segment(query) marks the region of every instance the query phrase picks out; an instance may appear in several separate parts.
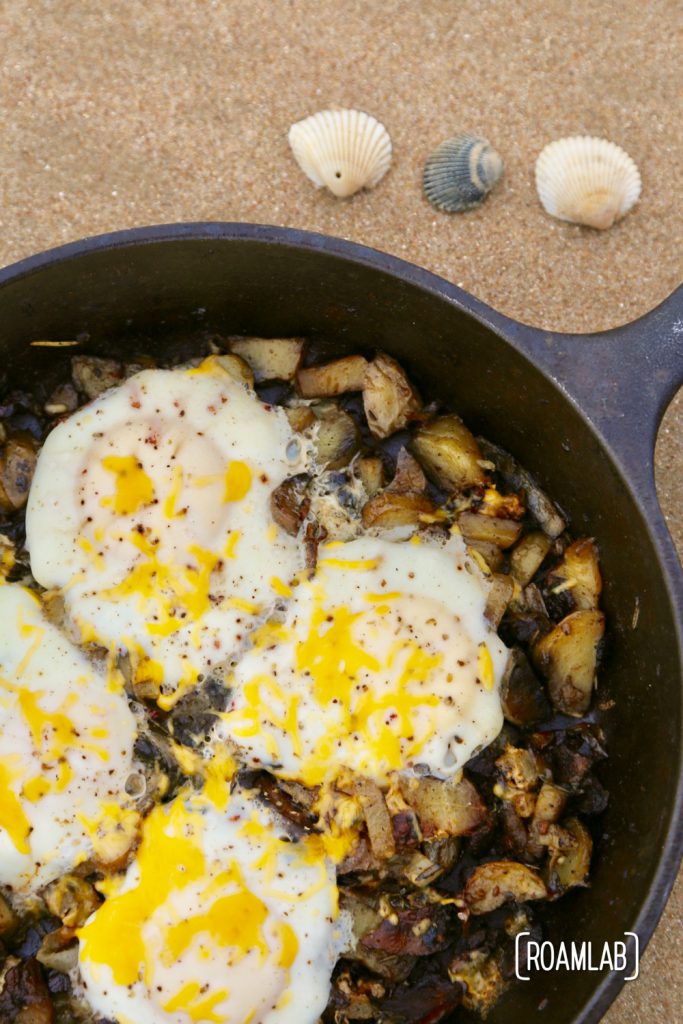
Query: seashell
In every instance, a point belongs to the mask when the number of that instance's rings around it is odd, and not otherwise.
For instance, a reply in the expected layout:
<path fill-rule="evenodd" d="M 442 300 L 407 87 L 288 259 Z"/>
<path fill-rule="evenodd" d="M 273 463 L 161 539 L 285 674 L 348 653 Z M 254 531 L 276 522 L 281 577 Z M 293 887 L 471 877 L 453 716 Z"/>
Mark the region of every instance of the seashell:
<path fill-rule="evenodd" d="M 423 174 L 423 186 L 426 196 L 433 205 L 448 212 L 459 212 L 475 207 L 482 202 L 501 177 L 504 167 L 502 158 L 487 140 L 467 133 L 462 133 L 443 142 L 427 159 Z"/>
<path fill-rule="evenodd" d="M 317 187 L 325 186 L 338 197 L 348 197 L 363 188 L 373 188 L 387 172 L 391 163 L 392 149 L 391 140 L 385 127 L 373 117 L 364 112 L 350 109 L 320 111 L 292 125 L 289 131 L 288 140 L 299 166 Z"/>
<path fill-rule="evenodd" d="M 606 230 L 627 213 L 638 200 L 641 190 L 641 179 L 636 165 L 626 152 L 615 144 L 604 139 L 586 136 L 573 136 L 554 141 L 544 148 L 537 159 L 535 171 L 537 192 L 544 209 L 555 218 Z"/>

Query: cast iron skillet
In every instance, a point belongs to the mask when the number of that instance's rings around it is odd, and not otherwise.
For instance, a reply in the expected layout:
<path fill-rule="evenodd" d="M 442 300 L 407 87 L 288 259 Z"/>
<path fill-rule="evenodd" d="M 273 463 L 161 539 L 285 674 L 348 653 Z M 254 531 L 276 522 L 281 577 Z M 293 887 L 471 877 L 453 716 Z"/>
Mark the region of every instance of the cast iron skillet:
<path fill-rule="evenodd" d="M 681 690 L 683 638 L 683 584 L 679 563 L 658 505 L 653 482 L 653 451 L 657 428 L 666 405 L 683 378 L 683 288 L 643 319 L 614 331 L 580 337 L 542 332 L 508 319 L 447 282 L 398 259 L 329 237 L 257 225 L 209 223 L 155 227 L 101 236 L 38 255 L 0 272 L 0 348 L 5 382 L 28 386 L 52 370 L 56 350 L 28 348 L 30 340 L 82 338 L 87 351 L 113 355 L 169 345 L 181 334 L 215 331 L 281 336 L 308 334 L 329 342 L 333 351 L 379 347 L 398 357 L 426 395 L 439 395 L 461 414 L 470 427 L 510 450 L 568 512 L 576 534 L 599 537 L 606 587 L 603 597 L 613 641 L 603 671 L 604 693 L 617 699 L 607 719 L 612 751 L 604 777 L 612 795 L 595 861 L 592 887 L 547 908 L 548 929 L 553 940 L 592 940 L 595 948 L 636 931 L 642 948 L 654 929 L 675 877 L 681 846 Z M 490 1024 L 527 1024 L 541 1006 L 553 1024 L 597 1021 L 623 985 L 622 974 L 536 974 L 507 993 L 489 1017 Z"/>

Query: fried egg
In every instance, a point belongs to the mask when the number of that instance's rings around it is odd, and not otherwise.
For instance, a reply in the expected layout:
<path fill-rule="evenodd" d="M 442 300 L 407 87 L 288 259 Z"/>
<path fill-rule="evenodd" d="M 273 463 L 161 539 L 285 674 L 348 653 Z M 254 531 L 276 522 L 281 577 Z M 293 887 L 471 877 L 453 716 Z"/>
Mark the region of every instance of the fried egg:
<path fill-rule="evenodd" d="M 240 793 L 227 794 L 215 801 L 202 794 L 182 793 L 168 804 L 157 806 L 146 819 L 140 849 L 124 878 L 107 884 L 107 898 L 79 932 L 79 960 L 85 998 L 97 1013 L 123 1024 L 184 1024 L 211 1022 L 218 1024 L 315 1024 L 328 1002 L 332 969 L 349 931 L 338 914 L 334 869 L 324 855 L 319 836 L 311 835 L 292 843 L 263 808 Z"/>
<path fill-rule="evenodd" d="M 246 384 L 231 377 L 213 356 L 194 369 L 144 370 L 74 414 L 51 431 L 40 454 L 27 508 L 27 539 L 33 574 L 42 586 L 63 588 L 66 609 L 83 642 L 94 642 L 129 654 L 135 679 L 161 689 L 160 704 L 166 709 L 201 676 L 225 661 L 239 646 L 248 630 L 273 604 L 304 561 L 298 542 L 277 528 L 270 514 L 270 492 L 288 475 L 305 469 L 307 453 L 293 434 L 283 411 L 262 403 Z"/>
<path fill-rule="evenodd" d="M 458 535 L 442 544 L 415 536 L 404 543 L 370 536 L 320 547 L 317 569 L 312 579 L 302 578 L 294 589 L 283 620 L 273 620 L 255 632 L 252 645 L 235 667 L 229 680 L 233 696 L 219 727 L 221 737 L 235 741 L 250 764 L 268 766 L 285 778 L 295 778 L 311 786 L 330 781 L 345 769 L 386 783 L 391 773 L 412 768 L 442 778 L 454 775 L 476 751 L 491 743 L 503 725 L 499 688 L 509 652 L 485 619 L 488 582 Z"/>
<path fill-rule="evenodd" d="M 135 725 L 125 697 L 114 678 L 107 678 L 45 618 L 40 600 L 23 586 L 8 584 L 0 586 L 0 620 L 4 624 L 0 637 L 0 882 L 23 894 L 29 894 L 96 853 L 112 859 L 104 846 L 114 844 L 137 820 L 135 810 L 126 811 L 125 783 L 131 772 Z"/>

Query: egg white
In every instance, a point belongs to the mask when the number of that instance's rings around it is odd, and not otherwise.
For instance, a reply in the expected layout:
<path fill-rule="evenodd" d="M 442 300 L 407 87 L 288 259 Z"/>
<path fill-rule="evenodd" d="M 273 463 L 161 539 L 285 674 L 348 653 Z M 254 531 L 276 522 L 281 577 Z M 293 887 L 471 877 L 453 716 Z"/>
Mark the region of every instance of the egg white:
<path fill-rule="evenodd" d="M 283 620 L 269 623 L 254 634 L 252 646 L 236 664 L 229 679 L 233 697 L 220 725 L 220 736 L 234 741 L 251 764 L 269 766 L 284 776 L 316 786 L 347 770 L 386 782 L 392 772 L 412 769 L 444 778 L 454 775 L 477 750 L 491 743 L 503 724 L 499 687 L 509 652 L 487 622 L 484 612 L 489 584 L 457 535 L 442 544 L 414 537 L 405 543 L 370 537 L 320 546 L 316 575 L 296 585 Z"/>
<path fill-rule="evenodd" d="M 287 475 L 304 469 L 307 455 L 294 436 L 282 410 L 263 404 L 247 385 L 233 378 L 211 357 L 195 369 L 144 370 L 63 421 L 49 435 L 39 457 L 27 508 L 27 540 L 34 576 L 43 586 L 63 588 L 67 612 L 83 639 L 130 654 L 137 679 L 162 686 L 161 706 L 170 707 L 182 690 L 224 661 L 238 648 L 249 628 L 271 607 L 304 560 L 300 545 L 274 525 L 270 512 L 270 493 Z"/>
<path fill-rule="evenodd" d="M 97 1013 L 124 1024 L 189 1024 L 193 1021 L 213 1021 L 219 1024 L 315 1024 L 328 1002 L 332 968 L 348 933 L 338 914 L 334 872 L 316 836 L 290 842 L 267 811 L 239 792 L 215 802 L 202 795 L 183 793 L 169 804 L 156 807 L 145 822 L 141 847 L 122 881 L 109 886 L 107 899 L 79 932 L 79 960 L 85 998 Z"/>
<path fill-rule="evenodd" d="M 45 618 L 39 598 L 17 583 L 0 586 L 0 743 L 0 882 L 23 894 L 31 893 L 90 857 L 103 839 L 109 821 L 115 828 L 122 824 L 118 810 L 126 805 L 125 783 L 131 771 L 135 724 L 124 694 L 114 681 L 99 671 Z"/>

